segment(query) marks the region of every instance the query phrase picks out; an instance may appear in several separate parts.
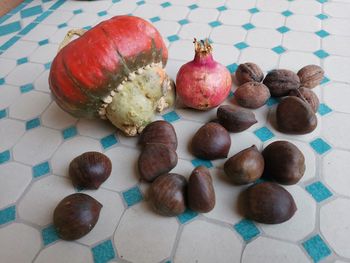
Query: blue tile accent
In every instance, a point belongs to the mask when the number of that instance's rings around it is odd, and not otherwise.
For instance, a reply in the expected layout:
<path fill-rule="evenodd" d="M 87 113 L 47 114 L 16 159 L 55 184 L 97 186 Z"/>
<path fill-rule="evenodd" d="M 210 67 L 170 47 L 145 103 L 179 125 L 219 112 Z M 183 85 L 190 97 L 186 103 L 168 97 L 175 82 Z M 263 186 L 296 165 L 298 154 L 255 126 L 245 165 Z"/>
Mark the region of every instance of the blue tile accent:
<path fill-rule="evenodd" d="M 143 199 L 142 193 L 141 192 L 138 186 L 136 186 L 132 188 L 123 192 L 122 194 L 125 201 L 128 206 L 129 207 L 130 207 L 142 201 Z"/>
<path fill-rule="evenodd" d="M 26 57 L 24 57 L 17 60 L 17 65 L 20 65 L 28 62 L 28 58 Z"/>
<path fill-rule="evenodd" d="M 2 109 L 1 111 L 0 109 L 0 119 L 2 119 L 6 117 L 7 115 L 7 110 L 6 109 Z"/>
<path fill-rule="evenodd" d="M 6 50 L 16 43 L 20 38 L 19 36 L 15 36 L 13 37 L 7 41 L 2 45 L 0 46 L 0 50 L 4 51 Z"/>
<path fill-rule="evenodd" d="M 211 27 L 217 27 L 223 24 L 219 21 L 213 21 L 208 23 Z"/>
<path fill-rule="evenodd" d="M 21 18 L 24 18 L 32 16 L 37 15 L 43 12 L 43 10 L 41 6 L 39 5 L 37 6 L 32 7 L 25 9 L 21 10 L 20 14 Z"/>
<path fill-rule="evenodd" d="M 285 26 L 283 26 L 276 29 L 276 30 L 281 33 L 282 33 L 282 34 L 287 32 L 291 30 L 287 27 Z"/>
<path fill-rule="evenodd" d="M 306 186 L 305 188 L 312 196 L 317 202 L 321 202 L 330 197 L 333 195 L 330 190 L 319 181 Z"/>
<path fill-rule="evenodd" d="M 318 57 L 322 59 L 327 57 L 330 55 L 328 53 L 321 49 L 322 50 L 315 51 L 314 54 Z"/>
<path fill-rule="evenodd" d="M 189 209 L 190 208 L 186 208 L 185 212 L 177 216 L 178 221 L 182 224 L 184 224 L 190 221 L 199 215 L 198 214 L 198 213 Z"/>
<path fill-rule="evenodd" d="M 197 4 L 193 4 L 189 6 L 188 5 L 189 9 L 193 10 L 198 8 L 198 5 Z"/>
<path fill-rule="evenodd" d="M 59 0 L 48 9 L 53 10 L 55 10 L 60 7 L 63 3 L 65 3 L 66 0 Z"/>
<path fill-rule="evenodd" d="M 253 238 L 260 234 L 260 231 L 252 221 L 245 219 L 242 220 L 233 226 L 235 227 L 234 228 L 244 240 L 244 241 L 248 242 L 249 241 Z"/>
<path fill-rule="evenodd" d="M 49 43 L 49 40 L 47 39 L 45 39 L 40 41 L 37 43 L 41 46 L 45 45 Z"/>
<path fill-rule="evenodd" d="M 150 21 L 154 23 L 155 22 L 160 21 L 160 17 L 158 16 L 150 18 Z"/>
<path fill-rule="evenodd" d="M 22 3 L 10 11 L 9 14 L 13 15 L 13 14 L 17 13 L 21 10 L 28 4 L 34 0 L 30 0 L 32 1 L 23 1 L 23 3 Z"/>
<path fill-rule="evenodd" d="M 106 263 L 115 258 L 115 253 L 111 240 L 108 240 L 92 248 L 92 252 L 94 261 L 94 263 Z"/>
<path fill-rule="evenodd" d="M 216 9 L 219 11 L 223 11 L 227 10 L 227 7 L 225 6 L 221 6 Z"/>
<path fill-rule="evenodd" d="M 86 26 L 82 28 L 88 30 L 92 28 L 92 26 Z"/>
<path fill-rule="evenodd" d="M 177 35 L 170 35 L 172 36 L 168 36 L 167 39 L 171 42 L 172 42 L 176 41 L 180 39 Z"/>
<path fill-rule="evenodd" d="M 143 1 L 139 1 L 135 4 L 139 5 L 141 5 L 145 4 L 145 1 L 141 0 Z"/>
<path fill-rule="evenodd" d="M 2 210 L 0 210 L 0 225 L 2 225 L 15 220 L 16 218 L 16 208 L 15 206 L 11 206 Z"/>
<path fill-rule="evenodd" d="M 165 114 L 162 116 L 164 120 L 168 121 L 169 122 L 173 122 L 180 119 L 179 115 L 174 111 L 170 111 L 172 112 L 169 112 Z"/>
<path fill-rule="evenodd" d="M 99 17 L 107 15 L 107 11 L 103 11 L 96 13 L 99 15 L 97 16 L 101 16 Z"/>
<path fill-rule="evenodd" d="M 235 72 L 237 70 L 238 66 L 236 63 L 232 63 L 234 64 L 231 64 L 225 67 L 230 71 L 231 74 Z"/>
<path fill-rule="evenodd" d="M 171 6 L 171 3 L 169 2 L 165 2 L 160 5 L 164 8 Z"/>
<path fill-rule="evenodd" d="M 0 152 L 0 164 L 2 164 L 10 160 L 11 155 L 9 150 L 5 150 L 7 151 Z"/>
<path fill-rule="evenodd" d="M 21 29 L 21 25 L 19 21 L 15 21 L 17 22 L 13 22 L 2 26 L 0 26 L 0 36 L 6 35 L 11 33 L 19 31 Z"/>
<path fill-rule="evenodd" d="M 49 10 L 44 12 L 34 20 L 34 22 L 38 22 L 38 23 L 43 21 L 45 19 L 54 12 Z"/>
<path fill-rule="evenodd" d="M 214 167 L 213 166 L 213 165 L 211 161 L 207 160 L 197 159 L 193 159 L 191 162 L 193 166 L 197 167 L 202 165 L 207 167 L 208 168 Z"/>
<path fill-rule="evenodd" d="M 278 103 L 279 103 L 279 99 L 272 97 L 270 97 L 267 102 L 267 104 L 266 102 L 267 106 L 272 106 Z"/>
<path fill-rule="evenodd" d="M 183 19 L 177 22 L 181 25 L 189 24 L 188 23 L 190 22 L 186 19 Z"/>
<path fill-rule="evenodd" d="M 317 0 L 318 2 L 322 4 L 328 2 L 328 0 Z"/>
<path fill-rule="evenodd" d="M 329 17 L 326 15 L 321 13 L 321 14 L 316 15 L 317 18 L 321 20 L 327 19 Z"/>
<path fill-rule="evenodd" d="M 228 97 L 229 98 L 235 97 L 234 96 L 234 92 L 232 91 L 230 91 Z"/>
<path fill-rule="evenodd" d="M 244 42 L 238 42 L 240 43 L 237 43 L 234 45 L 237 49 L 241 50 L 246 48 L 250 46 Z"/>
<path fill-rule="evenodd" d="M 18 33 L 18 34 L 23 36 L 24 35 L 28 33 L 38 25 L 37 23 L 31 23 L 29 24 Z"/>
<path fill-rule="evenodd" d="M 8 13 L 0 17 L 0 24 L 4 22 L 11 17 L 11 14 Z"/>
<path fill-rule="evenodd" d="M 318 109 L 318 113 L 323 116 L 333 111 L 332 110 L 332 109 L 327 106 L 326 104 L 322 103 L 321 103 Z"/>
<path fill-rule="evenodd" d="M 315 34 L 322 38 L 326 37 L 330 35 L 327 31 L 323 30 L 322 30 L 315 32 Z"/>
<path fill-rule="evenodd" d="M 331 251 L 326 244 L 318 234 L 304 242 L 302 244 L 304 248 L 309 255 L 313 260 L 316 263 L 327 257 L 332 253 Z"/>
<path fill-rule="evenodd" d="M 112 3 L 116 3 L 122 1 L 120 0 L 112 0 Z"/>
<path fill-rule="evenodd" d="M 320 84 L 322 85 L 330 81 L 331 80 L 327 77 L 325 75 Z"/>
<path fill-rule="evenodd" d="M 310 142 L 311 147 L 319 154 L 322 154 L 330 150 L 331 148 L 331 146 L 321 138 L 318 138 Z"/>
<path fill-rule="evenodd" d="M 51 65 L 52 62 L 47 62 L 49 63 L 44 64 L 44 66 L 46 70 L 50 69 Z"/>
<path fill-rule="evenodd" d="M 106 149 L 118 143 L 118 141 L 114 134 L 110 134 L 112 135 L 109 135 L 101 139 L 100 142 L 104 149 Z"/>
<path fill-rule="evenodd" d="M 32 174 L 34 178 L 36 178 L 47 174 L 50 173 L 50 166 L 48 162 L 44 162 L 39 164 L 38 164 L 33 167 L 32 170 Z"/>
<path fill-rule="evenodd" d="M 26 130 L 29 130 L 37 127 L 40 126 L 41 123 L 39 118 L 35 118 L 33 119 L 32 119 L 26 122 Z"/>
<path fill-rule="evenodd" d="M 286 50 L 284 47 L 279 45 L 280 46 L 277 46 L 271 49 L 275 52 L 275 53 L 280 54 L 284 53 Z"/>
<path fill-rule="evenodd" d="M 254 25 L 250 23 L 247 23 L 241 26 L 246 30 L 250 30 L 256 27 Z"/>
<path fill-rule="evenodd" d="M 5 83 L 5 79 L 4 78 L 0 78 L 0 85 L 3 85 Z"/>
<path fill-rule="evenodd" d="M 21 86 L 20 88 L 20 92 L 22 93 L 26 93 L 34 89 L 33 84 L 29 83 L 31 84 L 26 84 Z"/>
<path fill-rule="evenodd" d="M 84 11 L 81 9 L 77 9 L 73 11 L 73 14 L 76 14 L 74 15 L 82 13 Z"/>
<path fill-rule="evenodd" d="M 67 23 L 61 23 L 63 24 L 59 24 L 57 27 L 60 29 L 68 26 Z"/>
<path fill-rule="evenodd" d="M 77 135 L 77 130 L 75 126 L 70 126 L 72 127 L 69 127 L 63 130 L 62 133 L 64 139 L 68 139 L 73 137 Z"/>
<path fill-rule="evenodd" d="M 281 13 L 281 14 L 286 17 L 288 17 L 294 14 L 292 13 L 294 12 L 292 12 L 288 10 L 284 11 Z"/>
<path fill-rule="evenodd" d="M 59 240 L 59 238 L 56 230 L 54 226 L 52 225 L 49 226 L 41 230 L 43 231 L 41 233 L 42 237 L 44 246 L 46 246 L 58 240 Z"/>
<path fill-rule="evenodd" d="M 263 142 L 264 142 L 274 137 L 274 135 L 267 127 L 263 127 L 261 128 L 260 128 L 254 131 L 254 134 Z"/>
<path fill-rule="evenodd" d="M 248 10 L 251 14 L 254 14 L 259 12 L 261 11 L 257 8 L 252 8 Z"/>

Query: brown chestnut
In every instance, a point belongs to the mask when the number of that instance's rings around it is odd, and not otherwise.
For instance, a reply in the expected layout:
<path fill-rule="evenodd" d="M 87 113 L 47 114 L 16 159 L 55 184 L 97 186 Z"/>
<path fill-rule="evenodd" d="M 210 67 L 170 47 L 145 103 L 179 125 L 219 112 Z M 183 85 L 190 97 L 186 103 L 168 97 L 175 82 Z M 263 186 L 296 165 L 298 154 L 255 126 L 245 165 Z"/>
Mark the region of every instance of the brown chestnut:
<path fill-rule="evenodd" d="M 187 195 L 189 208 L 196 212 L 205 213 L 210 211 L 214 208 L 215 204 L 215 193 L 212 181 L 212 178 L 208 169 L 204 166 L 199 166 L 193 170 L 189 179 L 187 190 Z"/>
<path fill-rule="evenodd" d="M 177 138 L 174 127 L 168 122 L 163 120 L 159 120 L 151 123 L 146 126 L 142 132 L 139 139 L 139 144 L 143 146 L 150 143 L 161 143 L 168 146 L 170 148 L 175 151 L 176 151 L 178 143 Z"/>
<path fill-rule="evenodd" d="M 278 105 L 276 111 L 276 122 L 278 130 L 285 133 L 292 134 L 304 134 L 312 132 L 317 126 L 317 118 L 314 112 L 309 103 L 298 97 L 292 96 L 288 96 L 281 101 Z"/>
<path fill-rule="evenodd" d="M 301 87 L 301 88 L 294 90 L 290 91 L 289 96 L 296 96 L 307 101 L 311 107 L 314 113 L 316 113 L 318 110 L 320 104 L 319 100 L 317 96 L 312 90 L 307 88 Z"/>
<path fill-rule="evenodd" d="M 253 182 L 260 178 L 262 176 L 264 169 L 264 160 L 262 155 L 259 151 L 255 145 L 241 151 L 230 158 L 226 161 L 224 165 L 224 169 L 225 173 L 232 182 L 239 185 L 246 184 Z"/>
<path fill-rule="evenodd" d="M 167 173 L 176 166 L 178 159 L 176 152 L 174 151 L 166 145 L 158 143 L 154 143 L 150 144 L 146 144 L 139 157 L 138 162 L 138 167 L 139 173 L 142 179 L 146 181 L 151 182 L 157 177 L 162 174 Z"/>
<path fill-rule="evenodd" d="M 231 144 L 231 140 L 229 135 L 225 128 L 219 124 L 212 122 L 210 122 L 201 127 L 196 133 L 192 139 L 191 146 L 193 154 L 198 158 L 210 160 L 222 158 L 226 158 L 230 148 Z"/>
<path fill-rule="evenodd" d="M 57 206 L 54 211 L 53 218 L 53 224 L 60 238 L 66 240 L 75 240 L 80 238 L 89 233 L 94 227 L 98 220 L 102 204 L 90 196 L 82 193 L 75 193 L 64 198 Z"/>
<path fill-rule="evenodd" d="M 275 224 L 282 223 L 288 220 L 293 216 L 297 209 L 295 202 L 292 196 L 289 192 L 279 185 L 275 183 L 269 182 L 263 182 L 254 185 L 250 187 L 244 192 L 245 202 L 245 216 L 249 219 L 256 221 L 260 223 L 269 224 Z"/>
<path fill-rule="evenodd" d="M 109 158 L 105 155 L 101 153 L 97 152 L 85 152 L 72 160 L 69 166 L 69 175 L 71 179 L 74 186 L 76 187 L 88 189 L 98 189 L 101 184 L 110 176 L 112 168 L 112 164 Z"/>
<path fill-rule="evenodd" d="M 219 120 L 219 122 L 227 131 L 232 132 L 240 132 L 245 130 L 252 126 L 253 124 L 257 123 L 257 121 L 253 112 L 251 111 L 235 105 L 223 105 L 218 108 L 217 113 L 217 117 Z"/>
<path fill-rule="evenodd" d="M 180 214 L 184 212 L 186 208 L 185 199 L 186 201 L 186 189 L 187 183 L 185 177 L 178 174 L 171 173 L 167 174 L 164 174 L 158 177 L 151 185 L 149 189 L 149 199 L 152 206 L 155 211 L 159 214 L 165 216 L 175 216 Z"/>
<path fill-rule="evenodd" d="M 289 185 L 298 183 L 297 182 L 301 179 L 304 174 L 305 170 L 305 159 L 303 153 L 293 144 L 287 141 L 275 141 L 267 146 L 262 152 L 265 162 L 265 175 L 270 178 L 281 184 Z"/>

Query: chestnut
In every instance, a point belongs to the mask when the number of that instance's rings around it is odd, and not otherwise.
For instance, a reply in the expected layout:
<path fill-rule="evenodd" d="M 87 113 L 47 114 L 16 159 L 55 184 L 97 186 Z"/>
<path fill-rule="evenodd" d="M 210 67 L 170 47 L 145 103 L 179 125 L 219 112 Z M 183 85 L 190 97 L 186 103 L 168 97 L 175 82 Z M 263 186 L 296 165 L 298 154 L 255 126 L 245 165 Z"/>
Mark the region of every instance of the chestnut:
<path fill-rule="evenodd" d="M 112 168 L 112 164 L 109 158 L 105 155 L 101 153 L 97 152 L 85 152 L 72 160 L 69 166 L 69 175 L 72 180 L 74 186 L 77 187 L 87 189 L 98 189 L 101 184 L 110 176 Z"/>
<path fill-rule="evenodd" d="M 98 220 L 102 204 L 90 196 L 82 193 L 76 193 L 66 197 L 62 200 L 58 204 L 54 211 L 53 218 L 53 224 L 60 238 L 66 240 L 75 240 L 80 238 L 89 233 L 94 227 Z"/>
<path fill-rule="evenodd" d="M 256 123 L 257 123 L 257 121 L 253 112 L 251 111 L 235 105 L 223 105 L 218 108 L 217 113 L 217 117 L 219 121 L 219 122 L 227 131 L 232 132 L 241 132 L 247 129 Z"/>

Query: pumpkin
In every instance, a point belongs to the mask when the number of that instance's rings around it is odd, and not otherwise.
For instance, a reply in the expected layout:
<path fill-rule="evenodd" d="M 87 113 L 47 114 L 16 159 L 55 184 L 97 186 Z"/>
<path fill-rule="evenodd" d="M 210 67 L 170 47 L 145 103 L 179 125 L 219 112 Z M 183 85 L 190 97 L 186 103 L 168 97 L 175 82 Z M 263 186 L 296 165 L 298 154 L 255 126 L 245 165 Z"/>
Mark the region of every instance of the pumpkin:
<path fill-rule="evenodd" d="M 107 119 L 127 135 L 133 136 L 141 132 L 144 127 L 152 120 L 156 111 L 161 111 L 174 103 L 175 95 L 173 81 L 169 78 L 164 69 L 167 61 L 168 51 L 160 34 L 153 25 L 143 19 L 132 16 L 117 16 L 102 22 L 84 33 L 78 38 L 69 43 L 60 50 L 52 62 L 49 78 L 49 84 L 54 99 L 62 109 L 76 117 L 97 118 Z M 75 33 L 77 31 L 73 31 L 68 34 Z"/>

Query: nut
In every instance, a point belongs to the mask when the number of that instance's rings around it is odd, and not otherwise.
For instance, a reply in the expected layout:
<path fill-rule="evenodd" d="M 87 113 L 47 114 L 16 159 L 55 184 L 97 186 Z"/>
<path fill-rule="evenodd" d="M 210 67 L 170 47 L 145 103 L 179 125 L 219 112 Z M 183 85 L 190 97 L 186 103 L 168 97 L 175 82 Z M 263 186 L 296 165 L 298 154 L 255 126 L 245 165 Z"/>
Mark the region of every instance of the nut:
<path fill-rule="evenodd" d="M 264 76 L 263 72 L 262 71 L 259 66 L 253 63 L 249 62 L 247 62 L 239 65 L 235 73 L 236 78 L 239 86 L 247 82 L 253 81 L 257 82 L 261 82 L 263 80 Z"/>
<path fill-rule="evenodd" d="M 311 89 L 315 87 L 320 84 L 324 76 L 324 71 L 320 66 L 314 65 L 307 65 L 298 71 L 297 75 L 299 76 L 301 84 L 302 87 L 309 88 Z"/>
<path fill-rule="evenodd" d="M 245 130 L 252 126 L 253 124 L 257 123 L 257 121 L 253 112 L 251 111 L 238 106 L 232 105 L 223 105 L 218 108 L 217 113 L 217 117 L 219 120 L 219 122 L 227 131 L 232 132 L 240 132 Z"/>
<path fill-rule="evenodd" d="M 288 94 L 291 90 L 298 89 L 300 86 L 300 81 L 298 75 L 293 72 L 289 70 L 283 69 L 277 69 L 269 72 L 266 76 L 263 82 L 269 89 L 271 94 L 271 96 L 278 97 L 284 96 Z"/>
<path fill-rule="evenodd" d="M 312 90 L 307 88 L 302 87 L 296 90 L 292 90 L 289 94 L 289 96 L 296 96 L 303 99 L 303 98 L 308 102 L 312 109 L 315 113 L 317 112 L 320 104 L 319 100 L 317 96 Z"/>
<path fill-rule="evenodd" d="M 243 107 L 255 109 L 260 107 L 264 105 L 270 97 L 270 92 L 268 88 L 262 83 L 254 82 L 247 82 L 242 85 L 235 91 L 234 96 L 238 104 Z"/>

